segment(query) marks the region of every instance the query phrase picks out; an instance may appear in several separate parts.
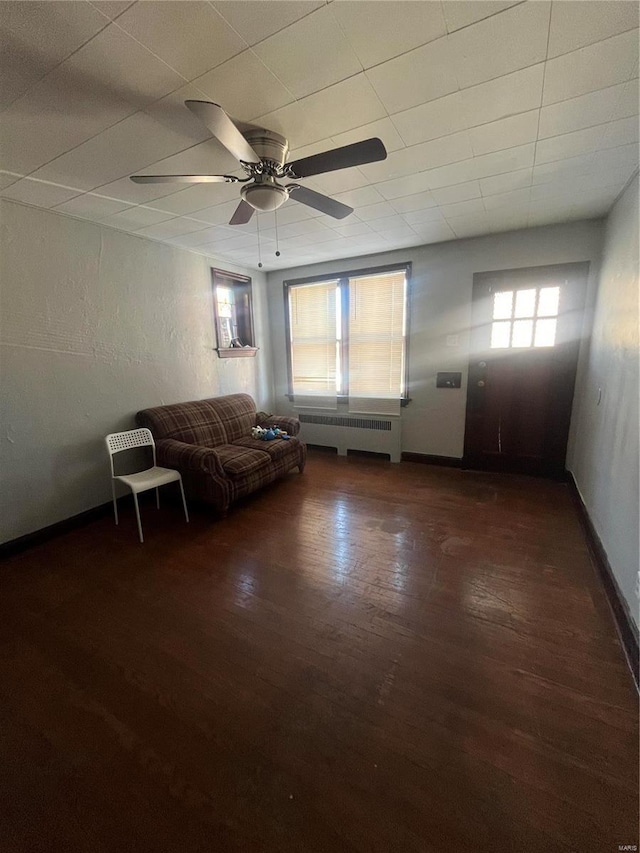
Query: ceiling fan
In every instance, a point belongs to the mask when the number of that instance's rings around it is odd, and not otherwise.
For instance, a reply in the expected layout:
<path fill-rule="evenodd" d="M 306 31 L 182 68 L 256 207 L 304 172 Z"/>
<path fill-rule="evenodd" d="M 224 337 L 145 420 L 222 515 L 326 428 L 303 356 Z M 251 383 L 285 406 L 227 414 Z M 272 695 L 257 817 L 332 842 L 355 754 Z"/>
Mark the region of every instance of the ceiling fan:
<path fill-rule="evenodd" d="M 286 163 L 289 148 L 287 138 L 267 129 L 250 129 L 243 134 L 219 105 L 207 101 L 187 100 L 185 104 L 240 163 L 248 177 L 242 178 L 231 175 L 136 175 L 131 177 L 132 181 L 139 184 L 172 182 L 185 183 L 244 183 L 241 192 L 242 199 L 230 220 L 229 225 L 240 225 L 249 222 L 255 211 L 269 211 L 277 209 L 291 196 L 295 200 L 340 220 L 353 212 L 352 208 L 320 193 L 295 183 L 299 179 L 386 159 L 387 153 L 381 139 L 373 138 Z M 287 184 L 278 183 L 285 178 L 295 181 Z"/>

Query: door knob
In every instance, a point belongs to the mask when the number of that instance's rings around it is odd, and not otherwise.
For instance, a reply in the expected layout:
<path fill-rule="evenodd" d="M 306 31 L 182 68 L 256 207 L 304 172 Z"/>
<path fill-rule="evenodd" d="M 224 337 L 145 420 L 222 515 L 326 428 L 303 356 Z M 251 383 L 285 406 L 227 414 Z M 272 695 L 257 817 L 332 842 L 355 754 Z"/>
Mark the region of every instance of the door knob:
<path fill-rule="evenodd" d="M 485 367 L 487 366 L 485 361 L 481 361 L 478 365 L 481 369 L 487 368 Z"/>
<path fill-rule="evenodd" d="M 478 387 L 485 387 L 485 381 L 483 380 L 479 380 L 477 383 Z"/>

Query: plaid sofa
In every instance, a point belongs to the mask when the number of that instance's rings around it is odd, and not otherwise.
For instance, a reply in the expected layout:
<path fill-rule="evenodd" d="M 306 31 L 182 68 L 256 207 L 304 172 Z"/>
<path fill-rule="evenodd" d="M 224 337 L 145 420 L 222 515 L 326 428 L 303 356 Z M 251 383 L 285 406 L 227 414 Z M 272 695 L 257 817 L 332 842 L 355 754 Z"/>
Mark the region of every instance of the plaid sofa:
<path fill-rule="evenodd" d="M 253 399 L 244 393 L 145 409 L 136 414 L 137 425 L 151 429 L 156 444 L 158 464 L 180 470 L 188 497 L 209 503 L 225 513 L 232 503 L 282 476 L 296 466 L 302 472 L 306 459 L 306 445 L 296 437 L 300 428 L 298 419 L 257 413 Z M 278 439 L 267 441 L 252 439 L 251 428 L 256 425 L 265 426 L 277 425 L 292 437 L 288 440 Z"/>

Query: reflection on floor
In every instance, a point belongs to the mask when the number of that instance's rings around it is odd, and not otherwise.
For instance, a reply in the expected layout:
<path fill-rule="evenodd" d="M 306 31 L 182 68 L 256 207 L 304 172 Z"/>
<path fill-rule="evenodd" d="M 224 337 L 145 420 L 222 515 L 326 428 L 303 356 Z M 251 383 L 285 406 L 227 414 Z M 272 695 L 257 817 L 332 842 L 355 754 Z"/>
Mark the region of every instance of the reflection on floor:
<path fill-rule="evenodd" d="M 222 521 L 194 507 L 187 526 L 177 508 L 144 508 L 145 545 L 137 542 L 133 511 L 124 507 L 119 529 L 109 516 L 14 557 L 3 567 L 0 609 L 0 802 L 0 848 L 9 851 L 189 852 L 314 851 L 521 853 L 618 850 L 618 844 L 637 844 L 637 698 L 566 487 L 558 483 L 372 460 L 339 458 L 315 452 L 302 476 L 296 473 L 238 506 Z"/>

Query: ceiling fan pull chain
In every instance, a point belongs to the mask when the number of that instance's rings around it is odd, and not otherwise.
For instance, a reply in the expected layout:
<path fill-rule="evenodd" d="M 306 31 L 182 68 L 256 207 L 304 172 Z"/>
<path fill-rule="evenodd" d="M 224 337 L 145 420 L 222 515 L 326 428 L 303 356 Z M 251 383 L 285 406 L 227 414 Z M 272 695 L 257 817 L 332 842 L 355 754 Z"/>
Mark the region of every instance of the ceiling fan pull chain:
<path fill-rule="evenodd" d="M 258 243 L 258 268 L 262 268 L 261 254 L 260 235 L 260 228 L 259 224 L 260 218 L 259 214 L 256 212 L 257 239 Z"/>
<path fill-rule="evenodd" d="M 276 247 L 275 256 L 278 257 L 280 256 L 279 245 L 278 229 L 277 212 L 277 208 L 275 211 L 274 209 L 275 227 Z"/>

